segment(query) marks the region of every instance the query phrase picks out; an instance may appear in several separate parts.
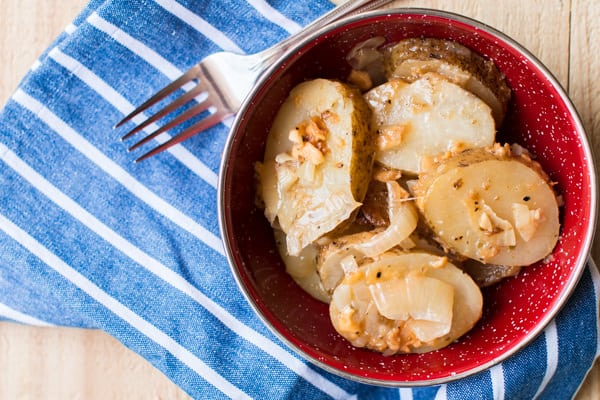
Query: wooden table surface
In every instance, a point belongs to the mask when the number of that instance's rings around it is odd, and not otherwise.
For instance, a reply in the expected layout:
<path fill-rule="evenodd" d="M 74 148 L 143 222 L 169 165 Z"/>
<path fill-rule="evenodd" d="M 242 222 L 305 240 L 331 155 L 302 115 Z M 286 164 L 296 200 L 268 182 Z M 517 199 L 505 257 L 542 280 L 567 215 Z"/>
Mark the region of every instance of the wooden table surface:
<path fill-rule="evenodd" d="M 49 328 L 29 327 L 5 322 L 0 324 L 0 399 L 187 399 L 187 395 L 143 359 L 103 332 L 69 328 Z M 567 90 L 580 113 L 590 138 L 596 157 L 600 156 L 600 27 L 600 0 L 427 0 L 413 1 L 399 0 L 394 5 L 435 8 L 456 12 L 479 20 L 503 31 L 535 54 L 555 75 Z M 85 5 L 87 0 L 0 0 L 0 106 L 5 103 L 22 77 L 38 56 Z M 600 366 L 596 363 L 576 396 L 577 400 L 600 399 Z M 600 235 L 597 235 L 592 254 L 600 262 Z"/>

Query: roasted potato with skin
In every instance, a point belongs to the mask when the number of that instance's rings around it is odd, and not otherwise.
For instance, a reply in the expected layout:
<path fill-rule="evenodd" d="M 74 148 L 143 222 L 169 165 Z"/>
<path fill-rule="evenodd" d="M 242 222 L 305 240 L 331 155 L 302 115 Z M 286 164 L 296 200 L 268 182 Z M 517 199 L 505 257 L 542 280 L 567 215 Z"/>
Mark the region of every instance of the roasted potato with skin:
<path fill-rule="evenodd" d="M 511 91 L 506 82 L 504 76 L 492 61 L 488 60 L 464 46 L 454 41 L 432 38 L 408 38 L 388 47 L 384 52 L 384 66 L 387 79 L 402 79 L 409 82 L 413 82 L 428 72 L 434 72 L 457 84 L 476 95 L 490 106 L 497 126 L 500 126 L 504 118 L 511 95 Z"/>
<path fill-rule="evenodd" d="M 391 80 L 370 90 L 365 97 L 373 111 L 375 127 L 377 131 L 377 149 L 376 160 L 384 166 L 412 174 L 417 174 L 422 171 L 424 160 L 442 153 L 463 148 L 488 146 L 494 143 L 496 130 L 489 106 L 476 96 L 438 74 L 429 73 L 409 84 L 399 79 Z"/>
<path fill-rule="evenodd" d="M 365 195 L 371 175 L 375 142 L 371 128 L 371 111 L 358 90 L 337 80 L 315 79 L 297 85 L 279 109 L 267 139 L 264 161 L 258 168 L 261 196 L 265 206 L 265 214 L 272 224 L 277 224 L 286 235 L 287 250 L 290 255 L 298 255 L 302 249 L 332 230 L 352 221 Z"/>
<path fill-rule="evenodd" d="M 521 271 L 524 266 L 512 266 L 481 263 L 475 260 L 467 259 L 460 263 L 460 268 L 472 277 L 472 278 L 480 288 L 491 286 L 509 277 L 515 276 Z"/>
<path fill-rule="evenodd" d="M 541 260 L 550 254 L 557 242 L 560 228 L 559 217 L 559 204 L 551 183 L 539 165 L 524 154 L 519 156 L 514 155 L 508 146 L 495 145 L 491 148 L 467 150 L 440 160 L 419 177 L 412 189 L 417 199 L 417 204 L 435 237 L 447 250 L 484 263 L 511 266 L 526 266 Z"/>

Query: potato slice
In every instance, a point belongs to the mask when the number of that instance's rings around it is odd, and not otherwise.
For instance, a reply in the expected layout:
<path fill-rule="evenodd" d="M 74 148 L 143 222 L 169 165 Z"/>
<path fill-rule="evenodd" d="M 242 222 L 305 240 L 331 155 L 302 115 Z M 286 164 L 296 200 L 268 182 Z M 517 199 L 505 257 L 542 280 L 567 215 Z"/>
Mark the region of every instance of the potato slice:
<path fill-rule="evenodd" d="M 301 250 L 325 234 L 337 228 L 343 223 L 351 221 L 365 195 L 372 170 L 374 149 L 373 133 L 370 127 L 370 110 L 359 92 L 347 85 L 333 80 L 317 79 L 297 84 L 279 110 L 267 139 L 264 163 L 258 166 L 260 189 L 265 206 L 265 214 L 273 224 L 277 223 L 286 235 L 288 254 L 295 256 L 300 254 Z"/>
<path fill-rule="evenodd" d="M 368 348 L 388 354 L 403 353 L 421 353 L 435 350 L 446 346 L 469 331 L 481 317 L 483 301 L 480 289 L 469 276 L 443 257 L 421 252 L 407 252 L 391 251 L 366 264 L 346 276 L 334 291 L 330 305 L 330 316 L 335 329 L 355 346 Z"/>
<path fill-rule="evenodd" d="M 289 255 L 287 251 L 286 238 L 285 233 L 278 229 L 274 229 L 275 240 L 277 248 L 286 268 L 286 271 L 301 288 L 314 298 L 325 303 L 329 303 L 331 295 L 324 287 L 320 277 L 317 271 L 317 265 L 316 261 L 320 250 L 318 246 L 312 244 L 306 247 L 296 256 Z"/>
<path fill-rule="evenodd" d="M 481 262 L 509 266 L 526 266 L 543 259 L 551 253 L 558 239 L 560 226 L 558 201 L 551 185 L 539 165 L 525 156 L 513 156 L 507 147 L 498 146 L 488 149 L 471 149 L 445 159 L 420 176 L 413 190 L 417 198 L 417 204 L 438 240 L 446 249 Z M 524 221 L 523 210 L 527 211 L 528 218 Z"/>
<path fill-rule="evenodd" d="M 430 38 L 410 38 L 401 41 L 388 48 L 384 55 L 384 64 L 388 79 L 398 78 L 411 82 L 418 79 L 424 74 L 430 72 L 438 73 L 476 95 L 490 106 L 497 126 L 501 126 L 511 95 L 511 91 L 507 84 L 503 75 L 492 61 L 486 59 L 464 46 L 453 41 Z"/>
<path fill-rule="evenodd" d="M 496 130 L 489 106 L 476 96 L 437 74 L 430 73 L 409 84 L 401 80 L 392 80 L 373 89 L 365 94 L 365 98 L 373 110 L 374 122 L 377 132 L 378 147 L 376 160 L 385 166 L 414 174 L 421 172 L 423 167 L 423 161 L 439 154 L 461 148 L 489 146 L 494 143 Z"/>

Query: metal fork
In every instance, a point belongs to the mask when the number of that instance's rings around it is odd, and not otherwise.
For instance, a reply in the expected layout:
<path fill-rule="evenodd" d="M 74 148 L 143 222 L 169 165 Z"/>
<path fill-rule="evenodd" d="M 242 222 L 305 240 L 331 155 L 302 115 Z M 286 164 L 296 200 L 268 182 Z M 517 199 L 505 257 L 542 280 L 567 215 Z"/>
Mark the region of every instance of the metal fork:
<path fill-rule="evenodd" d="M 124 135 L 121 140 L 127 139 L 191 101 L 195 99 L 198 103 L 182 113 L 131 146 L 127 150 L 132 151 L 163 133 L 206 111 L 208 115 L 156 147 L 136 159 L 135 162 L 139 162 L 189 138 L 235 114 L 239 109 L 244 99 L 261 74 L 293 44 L 303 39 L 324 26 L 345 16 L 378 8 L 393 0 L 347 0 L 286 39 L 267 49 L 253 55 L 242 55 L 225 52 L 220 52 L 210 55 L 191 68 L 179 78 L 158 92 L 115 125 L 118 128 L 174 92 L 182 87 L 186 92 Z"/>

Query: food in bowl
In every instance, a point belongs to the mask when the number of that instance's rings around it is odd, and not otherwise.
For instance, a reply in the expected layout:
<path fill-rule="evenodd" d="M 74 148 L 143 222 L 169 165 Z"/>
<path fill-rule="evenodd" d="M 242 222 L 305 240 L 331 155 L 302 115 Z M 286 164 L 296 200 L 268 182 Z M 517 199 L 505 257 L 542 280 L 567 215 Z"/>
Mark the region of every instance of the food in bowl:
<path fill-rule="evenodd" d="M 506 35 L 475 20 L 443 11 L 422 9 L 392 9 L 363 14 L 333 25 L 299 43 L 265 73 L 244 103 L 233 124 L 223 154 L 219 185 L 219 218 L 225 251 L 233 274 L 240 290 L 265 326 L 294 352 L 316 366 L 342 377 L 371 384 L 396 387 L 432 385 L 456 381 L 483 371 L 509 358 L 537 338 L 565 304 L 585 269 L 595 226 L 597 192 L 592 154 L 583 125 L 565 91 L 543 64 L 520 45 Z M 255 202 L 256 190 L 250 183 L 255 177 L 255 163 L 264 161 L 266 140 L 279 108 L 295 85 L 311 79 L 330 79 L 345 82 L 353 69 L 345 59 L 354 46 L 374 37 L 384 37 L 387 43 L 396 43 L 408 38 L 430 37 L 453 40 L 492 61 L 502 73 L 511 91 L 510 101 L 495 140 L 501 143 L 518 143 L 532 152 L 561 196 L 560 219 L 561 225 L 560 238 L 550 256 L 525 268 L 515 278 L 501 279 L 497 277 L 518 272 L 519 268 L 490 265 L 481 276 L 483 303 L 482 316 L 475 326 L 458 340 L 438 350 L 392 356 L 353 345 L 336 331 L 331 322 L 329 305 L 311 296 L 289 274 L 278 251 L 278 239 L 273 240 L 273 228 Z M 382 227 L 386 225 L 387 194 L 384 183 L 372 181 L 374 188 L 369 190 L 356 221 Z M 468 273 L 477 280 L 483 265 L 474 260 L 475 268 Z M 416 242 L 425 248 L 429 244 L 416 237 Z M 393 175 L 393 171 L 382 169 L 377 173 Z"/>
<path fill-rule="evenodd" d="M 322 78 L 310 79 L 295 86 L 277 112 L 268 136 L 263 162 L 256 164 L 260 198 L 264 212 L 275 233 L 278 249 L 290 276 L 313 297 L 329 304 L 330 319 L 336 331 L 352 344 L 387 354 L 426 352 L 446 347 L 472 329 L 482 316 L 483 297 L 479 286 L 488 286 L 550 255 L 559 237 L 559 200 L 547 175 L 526 149 L 519 145 L 502 145 L 496 141 L 497 126 L 504 118 L 511 92 L 494 64 L 453 41 L 430 38 L 408 39 L 389 45 L 373 38 L 360 44 L 349 54 L 353 69 L 347 82 Z M 387 206 L 382 210 L 368 200 L 379 197 Z"/>
<path fill-rule="evenodd" d="M 490 107 L 497 126 L 501 125 L 507 110 L 511 92 L 502 74 L 493 62 L 455 41 L 441 39 L 421 37 L 417 38 L 407 38 L 387 48 L 383 59 L 385 74 L 388 78 L 399 78 L 406 81 L 411 82 L 417 79 L 426 72 L 435 72 L 440 74 L 450 81 L 473 93 Z"/>
<path fill-rule="evenodd" d="M 296 257 L 302 249 L 349 219 L 360 205 L 359 201 L 365 196 L 369 180 L 375 145 L 374 134 L 370 128 L 370 111 L 358 90 L 340 82 L 322 79 L 316 79 L 301 84 L 295 87 L 279 110 L 268 139 L 264 162 L 260 168 L 262 198 L 265 204 L 265 214 L 271 223 L 277 222 L 286 235 L 288 252 Z"/>
<path fill-rule="evenodd" d="M 559 201 L 546 174 L 523 149 L 516 145 L 519 156 L 508 146 L 496 145 L 490 148 L 469 149 L 443 159 L 420 176 L 413 189 L 417 204 L 438 242 L 454 253 L 483 263 L 513 267 L 526 266 L 542 260 L 553 251 L 559 236 Z"/>
<path fill-rule="evenodd" d="M 333 291 L 330 307 L 331 321 L 337 332 L 357 347 L 365 347 L 389 355 L 399 353 L 421 353 L 445 347 L 471 329 L 481 316 L 482 308 L 482 295 L 475 282 L 446 258 L 423 251 L 406 251 L 392 250 L 383 253 L 358 267 L 346 272 L 342 280 Z"/>

